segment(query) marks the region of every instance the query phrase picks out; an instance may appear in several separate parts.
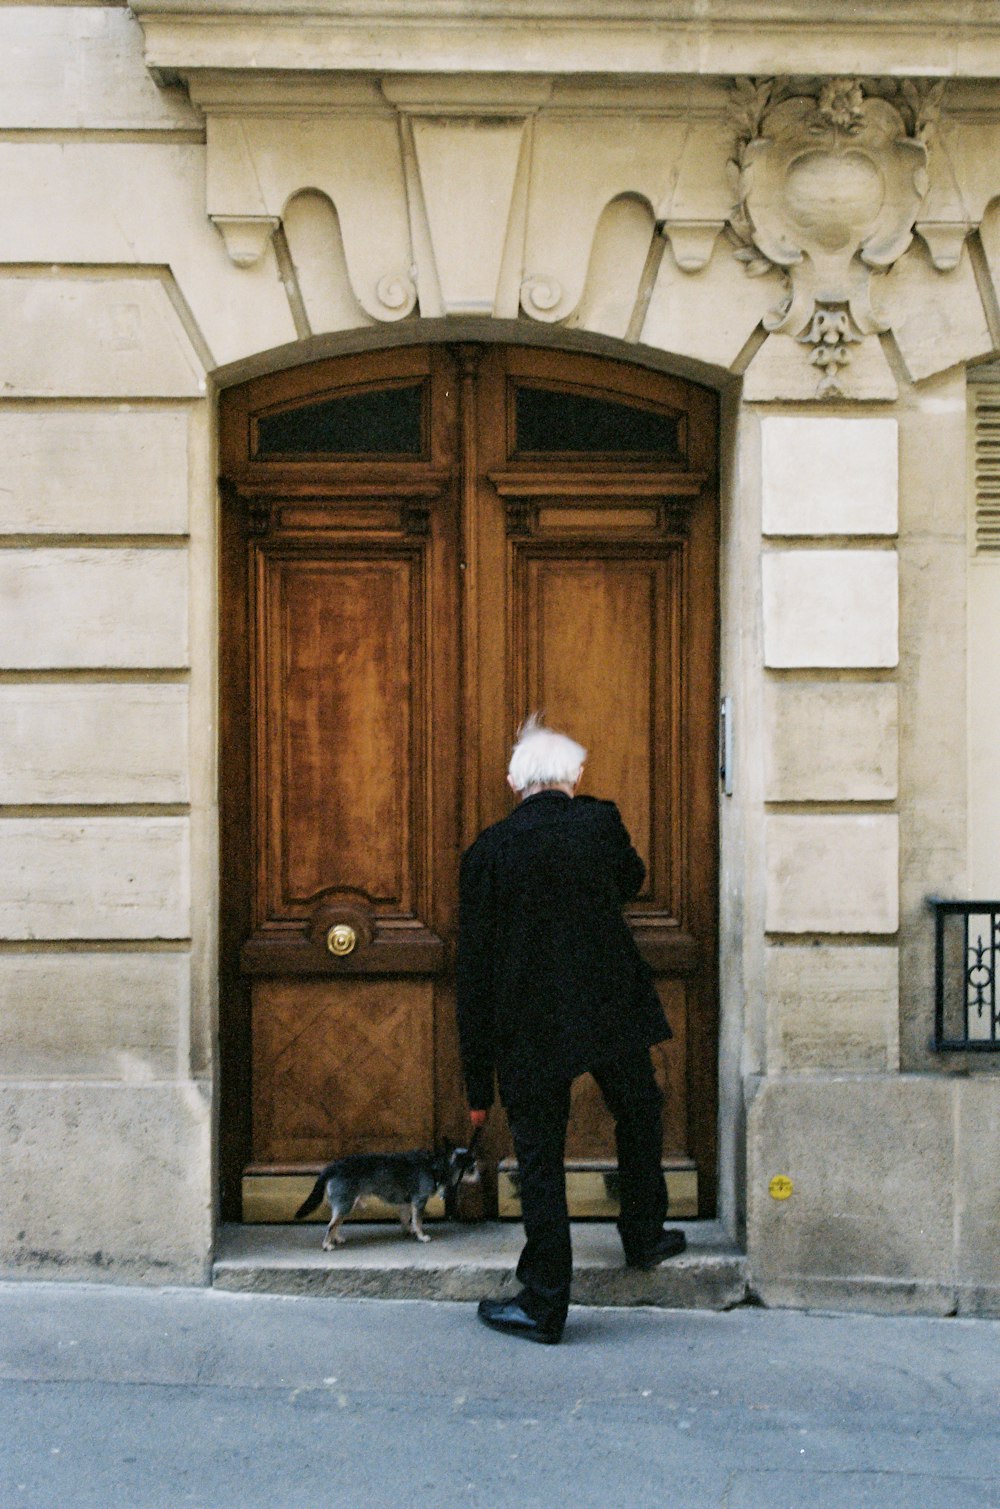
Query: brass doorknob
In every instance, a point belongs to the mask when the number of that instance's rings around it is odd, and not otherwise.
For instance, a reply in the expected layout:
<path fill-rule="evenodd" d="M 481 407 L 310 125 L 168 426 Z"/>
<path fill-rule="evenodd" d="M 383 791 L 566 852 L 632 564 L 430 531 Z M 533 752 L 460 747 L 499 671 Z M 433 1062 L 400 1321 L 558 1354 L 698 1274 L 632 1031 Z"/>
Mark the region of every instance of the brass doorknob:
<path fill-rule="evenodd" d="M 357 936 L 354 929 L 347 924 L 341 923 L 331 927 L 326 936 L 326 942 L 328 951 L 335 956 L 342 957 L 351 953 L 356 946 Z"/>

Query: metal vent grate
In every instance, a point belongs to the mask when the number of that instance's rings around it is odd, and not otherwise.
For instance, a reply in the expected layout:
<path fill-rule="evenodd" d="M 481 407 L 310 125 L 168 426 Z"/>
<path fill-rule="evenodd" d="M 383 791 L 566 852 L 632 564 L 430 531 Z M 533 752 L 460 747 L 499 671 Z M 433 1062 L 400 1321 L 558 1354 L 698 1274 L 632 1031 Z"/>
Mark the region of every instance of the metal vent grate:
<path fill-rule="evenodd" d="M 975 553 L 1000 553 L 1000 387 L 985 384 L 977 388 L 975 399 Z"/>

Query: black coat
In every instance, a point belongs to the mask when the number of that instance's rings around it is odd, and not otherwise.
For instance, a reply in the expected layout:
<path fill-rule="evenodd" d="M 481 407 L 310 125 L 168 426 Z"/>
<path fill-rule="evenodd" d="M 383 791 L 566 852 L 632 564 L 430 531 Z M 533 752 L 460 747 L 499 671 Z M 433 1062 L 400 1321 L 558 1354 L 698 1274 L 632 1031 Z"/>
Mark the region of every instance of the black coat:
<path fill-rule="evenodd" d="M 460 876 L 460 918 L 457 972 L 457 1013 L 463 1070 L 470 1107 L 485 1109 L 493 1102 L 495 1071 L 504 1103 L 542 1089 L 550 1078 L 570 1079 L 614 1055 L 629 1042 L 648 1046 L 671 1035 L 648 968 L 640 956 L 622 912 L 623 904 L 637 895 L 646 874 L 614 803 L 547 790 L 525 799 L 507 818 L 485 830 L 462 857 Z"/>

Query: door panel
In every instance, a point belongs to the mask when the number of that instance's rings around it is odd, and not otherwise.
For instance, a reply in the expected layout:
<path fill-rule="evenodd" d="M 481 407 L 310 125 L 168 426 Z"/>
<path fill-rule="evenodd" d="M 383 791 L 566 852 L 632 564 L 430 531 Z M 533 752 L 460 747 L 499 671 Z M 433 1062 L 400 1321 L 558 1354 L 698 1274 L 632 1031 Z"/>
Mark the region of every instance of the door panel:
<path fill-rule="evenodd" d="M 414 726 L 420 727 L 422 671 L 419 562 L 407 558 L 359 559 L 276 556 L 262 551 L 259 558 L 263 604 L 256 658 L 266 682 L 261 700 L 263 745 L 258 763 L 258 810 L 263 818 L 258 847 L 263 867 L 259 922 L 304 917 L 323 892 L 340 889 L 356 890 L 374 907 L 412 914 L 419 866 L 413 843 L 414 827 L 421 828 L 420 789 L 412 758 Z"/>
<path fill-rule="evenodd" d="M 432 984 L 408 979 L 286 980 L 256 980 L 253 986 L 253 1164 L 322 1164 L 334 1155 L 425 1146 L 433 1140 Z"/>
<path fill-rule="evenodd" d="M 657 987 L 674 1035 L 669 1043 L 657 1045 L 651 1050 L 656 1079 L 664 1093 L 664 1155 L 668 1162 L 680 1164 L 688 1157 L 687 1100 L 685 1067 L 687 1010 L 683 983 L 676 981 L 660 981 Z M 591 1075 L 583 1075 L 573 1083 L 571 1099 L 572 1112 L 567 1141 L 566 1157 L 570 1161 L 590 1160 L 607 1161 L 614 1146 L 613 1123 Z"/>
<path fill-rule="evenodd" d="M 670 731 L 669 724 L 670 678 L 669 628 L 675 595 L 672 555 L 618 557 L 600 542 L 590 540 L 571 556 L 561 552 L 535 555 L 521 548 L 515 556 L 515 615 L 520 577 L 524 601 L 522 642 L 516 644 L 515 662 L 526 665 L 525 707 L 543 708 L 554 726 L 573 729 L 574 736 L 590 750 L 583 789 L 597 794 L 613 793 L 634 843 L 646 861 L 648 876 L 639 903 L 672 911 L 669 826 L 652 818 L 669 812 Z"/>
<path fill-rule="evenodd" d="M 226 1216 L 239 1219 L 241 1177 L 249 1169 L 268 1190 L 268 1218 L 290 1216 L 310 1168 L 350 1151 L 413 1147 L 468 1128 L 458 1062 L 452 972 L 459 851 L 510 807 L 504 776 L 512 735 L 536 707 L 590 748 L 584 790 L 617 799 L 649 875 L 628 917 L 656 976 L 675 1038 L 654 1050 L 656 1072 L 667 1089 L 663 1143 L 672 1185 L 709 1215 L 714 1210 L 716 861 L 715 680 L 716 598 L 715 410 L 712 396 L 685 383 L 604 359 L 469 345 L 415 349 L 344 358 L 254 381 L 223 396 L 222 927 L 223 1197 Z M 604 1212 L 613 1193 L 613 1130 L 592 1079 L 576 1082 L 566 1157 L 576 1163 L 584 1209 Z M 500 1115 L 487 1131 L 487 1189 L 511 1149 Z M 334 928 L 351 935 L 350 952 L 334 954 Z"/>

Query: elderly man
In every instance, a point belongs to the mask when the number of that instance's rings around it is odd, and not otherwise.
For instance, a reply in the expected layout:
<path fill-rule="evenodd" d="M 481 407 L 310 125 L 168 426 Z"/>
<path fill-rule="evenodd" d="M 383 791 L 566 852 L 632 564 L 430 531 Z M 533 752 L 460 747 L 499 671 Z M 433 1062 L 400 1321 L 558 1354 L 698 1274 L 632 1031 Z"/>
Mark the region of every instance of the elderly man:
<path fill-rule="evenodd" d="M 622 914 L 622 906 L 637 894 L 646 873 L 614 803 L 576 795 L 587 751 L 532 717 L 521 730 L 511 758 L 507 780 L 520 802 L 511 815 L 484 831 L 461 859 L 457 1013 L 464 1076 L 472 1121 L 481 1126 L 494 1099 L 494 1074 L 510 1125 L 518 1161 L 526 1242 L 516 1270 L 523 1291 L 513 1300 L 482 1300 L 478 1316 L 493 1329 L 551 1344 L 562 1337 L 569 1302 L 572 1262 L 563 1164 L 572 1079 L 591 1071 L 615 1120 L 620 1192 L 619 1229 L 628 1265 L 646 1269 L 684 1250 L 684 1233 L 663 1228 L 667 1199 L 661 1167 L 661 1096 L 650 1064 L 649 1047 L 671 1035 L 652 981 Z"/>

